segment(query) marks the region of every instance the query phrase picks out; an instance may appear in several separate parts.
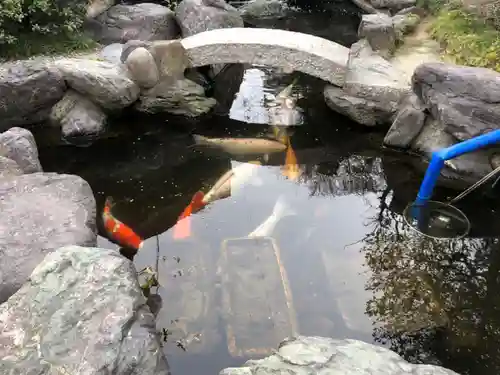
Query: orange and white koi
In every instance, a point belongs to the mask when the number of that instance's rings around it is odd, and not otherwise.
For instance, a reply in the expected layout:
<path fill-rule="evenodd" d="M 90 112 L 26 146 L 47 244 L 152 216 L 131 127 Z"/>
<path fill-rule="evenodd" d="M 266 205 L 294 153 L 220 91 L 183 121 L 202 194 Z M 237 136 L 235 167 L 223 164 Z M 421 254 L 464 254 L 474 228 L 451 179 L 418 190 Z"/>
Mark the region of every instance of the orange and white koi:
<path fill-rule="evenodd" d="M 173 237 L 175 239 L 180 239 L 189 237 L 191 234 L 191 227 L 190 218 L 191 214 L 197 212 L 206 205 L 203 201 L 204 194 L 200 190 L 193 195 L 190 203 L 184 210 L 181 214 L 174 228 Z"/>
<path fill-rule="evenodd" d="M 182 213 L 174 229 L 173 239 L 187 238 L 190 234 L 190 221 L 189 216 L 199 211 L 207 205 L 217 200 L 223 199 L 228 197 L 235 193 L 240 187 L 250 181 L 255 185 L 261 185 L 262 181 L 259 177 L 255 175 L 255 170 L 262 164 L 258 161 L 253 161 L 246 163 L 242 163 L 232 168 L 219 178 L 212 188 L 205 194 L 200 191 L 195 193 L 190 203 Z"/>
<path fill-rule="evenodd" d="M 107 197 L 105 203 L 102 215 L 102 220 L 107 234 L 109 238 L 120 246 L 125 248 L 129 248 L 133 249 L 138 250 L 143 247 L 143 239 L 139 236 L 129 227 L 114 217 L 111 212 L 111 209 L 113 205 L 113 201 L 111 197 Z"/>

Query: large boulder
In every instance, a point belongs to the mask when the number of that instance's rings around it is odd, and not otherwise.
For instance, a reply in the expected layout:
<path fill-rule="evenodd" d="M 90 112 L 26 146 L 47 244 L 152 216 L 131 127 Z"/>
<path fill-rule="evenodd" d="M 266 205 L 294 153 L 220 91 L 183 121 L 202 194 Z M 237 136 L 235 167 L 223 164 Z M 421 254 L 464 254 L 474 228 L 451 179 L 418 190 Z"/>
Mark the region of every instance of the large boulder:
<path fill-rule="evenodd" d="M 375 101 L 393 104 L 395 110 L 398 102 L 411 91 L 410 86 L 405 78 L 403 73 L 397 69 L 388 61 L 376 53 L 371 47 L 369 43 L 365 38 L 352 45 L 349 54 L 348 63 L 344 86 L 343 87 L 349 95 L 355 96 Z"/>
<path fill-rule="evenodd" d="M 358 29 L 358 36 L 360 39 L 365 38 L 367 39 L 372 49 L 381 55 L 386 58 L 390 57 L 395 50 L 397 37 L 392 18 L 385 14 L 380 13 L 376 14 L 367 14 L 363 15 Z"/>
<path fill-rule="evenodd" d="M 164 112 L 191 117 L 195 117 L 209 112 L 216 104 L 215 99 L 206 97 L 203 87 L 187 79 L 171 79 L 167 77 L 159 82 L 156 86 L 142 93 L 138 102 L 135 107 L 138 111 L 153 114 Z"/>
<path fill-rule="evenodd" d="M 410 86 L 403 74 L 390 63 L 374 51 L 365 38 L 351 45 L 343 88 L 339 89 L 332 86 L 326 86 L 324 93 L 325 101 L 330 108 L 349 117 L 358 123 L 369 126 L 388 124 L 392 122 L 398 108 L 398 104 L 410 91 Z"/>
<path fill-rule="evenodd" d="M 490 163 L 490 153 L 484 150 L 480 150 L 472 153 L 467 153 L 445 162 L 445 167 L 442 174 L 444 176 L 469 185 L 477 181 L 488 173 L 492 171 Z M 444 131 L 441 124 L 430 116 L 428 116 L 421 131 L 411 144 L 411 148 L 429 160 L 433 152 L 456 144 L 456 139 L 451 135 Z"/>
<path fill-rule="evenodd" d="M 175 8 L 175 13 L 182 32 L 182 37 L 186 37 L 206 31 L 223 28 L 244 27 L 244 22 L 237 9 L 228 4 L 223 0 L 184 0 Z"/>
<path fill-rule="evenodd" d="M 14 127 L 0 134 L 0 156 L 6 157 L 14 161 L 24 173 L 42 172 L 42 167 L 38 158 L 38 151 L 35 139 L 31 132 L 23 128 Z"/>
<path fill-rule="evenodd" d="M 140 90 L 137 84 L 130 78 L 127 70 L 118 65 L 109 62 L 79 58 L 74 58 L 70 59 L 62 59 L 55 62 L 55 66 L 63 73 L 65 79 L 70 87 L 76 91 L 86 96 L 94 102 L 105 109 L 114 110 L 122 109 L 128 106 L 137 100 Z"/>
<path fill-rule="evenodd" d="M 324 91 L 324 96 L 327 106 L 336 112 L 348 117 L 358 123 L 367 126 L 373 126 L 386 124 L 390 122 L 394 110 L 391 103 L 383 103 L 349 95 L 341 88 L 330 85 L 326 85 Z"/>
<path fill-rule="evenodd" d="M 87 182 L 77 176 L 51 173 L 34 173 L 13 177 L 0 179 L 0 229 L 0 273 L 4 279 L 0 281 L 0 304 L 19 289 L 28 278 L 33 269 L 42 261 L 45 255 L 64 245 L 96 245 L 96 209 L 94 197 L 91 189 Z"/>
<path fill-rule="evenodd" d="M 429 108 L 433 117 L 441 123 L 445 131 L 459 140 L 469 139 L 490 131 L 500 129 L 500 74 L 489 69 L 460 66 L 436 62 L 420 64 L 415 70 L 412 78 L 413 90 Z"/>
<path fill-rule="evenodd" d="M 414 13 L 404 13 L 402 14 L 397 14 L 392 17 L 392 21 L 396 34 L 397 40 L 404 41 L 403 36 L 413 31 L 419 23 L 421 19 L 419 15 Z"/>
<path fill-rule="evenodd" d="M 53 125 L 59 126 L 61 129 L 62 138 L 69 141 L 75 138 L 82 140 L 90 141 L 98 137 L 105 129 L 107 116 L 100 107 L 84 96 L 73 90 L 68 90 L 63 98 L 52 109 L 50 118 Z"/>
<path fill-rule="evenodd" d="M 88 0 L 86 15 L 87 18 L 94 18 L 108 10 L 108 9 L 114 5 L 115 5 L 115 0 Z"/>
<path fill-rule="evenodd" d="M 415 94 L 411 93 L 401 102 L 398 112 L 391 127 L 386 135 L 384 139 L 384 144 L 394 147 L 407 148 L 411 145 L 411 143 L 420 132 L 425 124 L 426 116 L 426 107 Z"/>
<path fill-rule="evenodd" d="M 264 18 L 273 18 L 271 19 L 281 18 L 285 17 L 287 8 L 286 2 L 281 0 L 250 0 L 237 9 L 242 16 L 243 20 L 246 22 L 252 23 L 252 21 Z"/>
<path fill-rule="evenodd" d="M 358 375 L 365 374 L 394 375 L 459 375 L 453 371 L 438 366 L 419 364 L 411 364 L 395 353 L 388 349 L 351 339 L 339 340 L 321 337 L 314 337 L 299 336 L 299 337 L 286 339 L 280 345 L 276 353 L 263 359 L 247 361 L 242 368 L 230 368 L 222 370 L 219 375 L 263 375 L 286 374 L 302 375 L 319 373 L 326 374 Z"/>
<path fill-rule="evenodd" d="M 36 59 L 34 60 L 23 60 L 10 63 L 0 64 L 0 131 L 6 130 L 12 126 L 33 124 L 43 121 L 47 119 L 51 108 L 64 94 L 66 87 L 64 80 L 60 72 L 49 65 L 46 60 Z"/>
<path fill-rule="evenodd" d="M 113 6 L 92 20 L 88 20 L 88 27 L 94 39 L 104 44 L 117 43 L 124 43 L 130 40 L 167 40 L 177 38 L 180 34 L 180 30 L 175 19 L 174 12 L 167 7 L 158 4 L 150 3 L 142 3 L 134 5 L 127 5 L 121 4 Z"/>
<path fill-rule="evenodd" d="M 170 370 L 162 353 L 153 317 L 139 286 L 133 264 L 114 250 L 73 246 L 59 248 L 50 254 L 34 269 L 25 285 L 5 303 L 0 306 L 0 374 L 37 374 L 41 375 L 60 374 L 88 375 L 119 374 L 168 375 Z"/>
<path fill-rule="evenodd" d="M 131 75 L 136 83 L 142 88 L 148 89 L 154 87 L 158 83 L 160 74 L 154 58 L 150 52 L 144 47 L 135 48 L 128 56 L 125 63 Z"/>
<path fill-rule="evenodd" d="M 121 62 L 121 57 L 123 50 L 124 44 L 120 43 L 114 43 L 107 45 L 99 51 L 98 55 L 97 55 L 99 59 L 110 62 L 116 64 L 120 64 Z"/>
<path fill-rule="evenodd" d="M 14 176 L 18 176 L 23 174 L 23 171 L 15 161 L 9 158 L 2 156 L 0 156 L 0 179 L 5 177 Z"/>

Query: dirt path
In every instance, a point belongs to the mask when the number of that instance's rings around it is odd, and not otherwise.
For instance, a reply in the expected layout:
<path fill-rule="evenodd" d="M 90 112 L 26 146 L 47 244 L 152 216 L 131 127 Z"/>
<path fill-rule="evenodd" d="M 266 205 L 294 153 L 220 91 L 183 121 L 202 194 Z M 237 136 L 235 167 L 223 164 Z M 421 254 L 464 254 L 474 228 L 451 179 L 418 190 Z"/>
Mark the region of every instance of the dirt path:
<path fill-rule="evenodd" d="M 429 30 L 433 19 L 426 18 L 419 24 L 413 33 L 406 36 L 404 42 L 396 51 L 391 61 L 395 67 L 401 70 L 406 76 L 410 80 L 414 70 L 419 65 L 426 62 L 445 61 L 440 52 L 440 48 L 439 43 L 432 39 Z"/>

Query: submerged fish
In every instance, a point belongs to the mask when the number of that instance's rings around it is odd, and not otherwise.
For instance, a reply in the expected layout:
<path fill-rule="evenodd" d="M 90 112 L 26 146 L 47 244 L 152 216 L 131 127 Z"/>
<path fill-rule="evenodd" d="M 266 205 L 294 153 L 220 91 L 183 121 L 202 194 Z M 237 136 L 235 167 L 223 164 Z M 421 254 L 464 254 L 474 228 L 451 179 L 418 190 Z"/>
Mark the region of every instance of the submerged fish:
<path fill-rule="evenodd" d="M 285 164 L 282 168 L 282 175 L 293 181 L 297 181 L 303 173 L 302 168 L 298 164 L 297 158 L 293 149 L 290 141 L 290 137 L 288 128 L 284 127 L 276 126 L 272 126 L 271 129 L 273 136 L 280 142 L 286 145 L 287 147 L 286 155 L 285 160 Z"/>
<path fill-rule="evenodd" d="M 247 163 L 242 163 L 225 173 L 203 197 L 202 200 L 203 204 L 206 205 L 217 200 L 226 198 L 234 194 L 237 189 L 250 181 L 255 185 L 261 185 L 262 183 L 261 179 L 257 176 L 255 176 L 255 170 L 262 164 L 258 161 L 252 161 Z"/>
<path fill-rule="evenodd" d="M 190 218 L 191 214 L 198 211 L 206 205 L 202 202 L 203 194 L 200 190 L 193 195 L 190 203 L 181 214 L 178 219 L 177 223 L 173 229 L 173 239 L 180 239 L 189 237 L 191 233 L 191 225 Z"/>
<path fill-rule="evenodd" d="M 103 224 L 109 238 L 120 246 L 126 248 L 133 249 L 137 251 L 143 246 L 143 240 L 129 227 L 114 217 L 111 212 L 111 209 L 114 204 L 111 197 L 107 197 L 105 203 L 102 215 Z"/>
<path fill-rule="evenodd" d="M 262 223 L 253 231 L 247 237 L 261 237 L 270 236 L 274 230 L 278 222 L 283 218 L 287 216 L 291 216 L 296 215 L 296 212 L 287 205 L 283 197 L 284 196 L 280 196 L 277 201 L 274 207 L 272 214 Z"/>
<path fill-rule="evenodd" d="M 217 200 L 227 198 L 241 186 L 247 183 L 253 177 L 252 182 L 256 185 L 262 184 L 261 179 L 253 174 L 255 170 L 261 163 L 257 161 L 253 161 L 248 163 L 243 163 L 231 169 L 221 176 L 210 190 L 205 194 L 199 191 L 194 194 L 190 203 L 179 217 L 178 221 L 173 229 L 173 239 L 179 239 L 186 238 L 191 235 L 190 218 L 192 214 L 197 212 L 210 203 Z"/>
<path fill-rule="evenodd" d="M 299 165 L 294 151 L 291 145 L 290 141 L 288 141 L 288 146 L 285 160 L 285 164 L 282 168 L 282 175 L 286 177 L 292 181 L 297 181 L 303 173 L 302 169 Z"/>
<path fill-rule="evenodd" d="M 196 144 L 205 146 L 218 148 L 224 151 L 234 155 L 265 154 L 280 152 L 285 151 L 286 147 L 285 145 L 274 140 L 259 138 L 210 138 L 199 135 L 192 135 Z"/>

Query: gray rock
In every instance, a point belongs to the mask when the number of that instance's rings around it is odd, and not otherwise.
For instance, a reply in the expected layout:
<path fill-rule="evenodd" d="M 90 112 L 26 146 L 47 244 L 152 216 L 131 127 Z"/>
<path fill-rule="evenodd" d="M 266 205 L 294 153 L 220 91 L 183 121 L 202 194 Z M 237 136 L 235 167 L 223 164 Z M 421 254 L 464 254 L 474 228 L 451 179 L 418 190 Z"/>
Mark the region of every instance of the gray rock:
<path fill-rule="evenodd" d="M 173 41 L 154 41 L 148 49 L 154 58 L 160 74 L 160 77 L 171 77 L 179 79 L 184 78 L 184 72 L 190 63 L 184 47 L 179 40 Z"/>
<path fill-rule="evenodd" d="M 391 127 L 386 135 L 384 139 L 384 144 L 395 147 L 404 148 L 409 147 L 411 143 L 420 132 L 424 125 L 426 117 L 426 107 L 415 94 L 409 94 L 403 101 Z"/>
<path fill-rule="evenodd" d="M 153 88 L 142 93 L 138 103 L 135 105 L 138 111 L 154 114 L 164 112 L 191 117 L 199 116 L 208 112 L 216 105 L 215 99 L 206 97 L 203 87 L 187 79 L 176 80 L 166 77 L 161 80 L 160 83 Z"/>
<path fill-rule="evenodd" d="M 0 304 L 18 290 L 28 278 L 33 269 L 43 260 L 44 256 L 62 246 L 71 245 L 80 245 L 93 246 L 96 242 L 96 203 L 91 189 L 87 182 L 77 176 L 52 173 L 32 173 L 9 179 L 0 179 L 0 213 L 0 272 L 3 276 L 3 282 L 0 282 Z"/>
<path fill-rule="evenodd" d="M 352 44 L 349 54 L 348 65 L 343 88 L 349 95 L 383 103 L 385 108 L 392 106 L 396 111 L 396 106 L 410 91 L 410 87 L 403 73 L 397 69 L 389 62 L 374 52 L 369 43 L 364 39 Z"/>
<path fill-rule="evenodd" d="M 286 339 L 280 344 L 279 349 L 275 354 L 260 360 L 248 360 L 242 368 L 230 368 L 222 370 L 219 375 L 263 375 L 286 374 L 300 375 L 313 374 L 331 374 L 354 375 L 370 374 L 391 375 L 458 375 L 457 373 L 439 366 L 419 364 L 411 364 L 391 350 L 355 340 L 339 340 L 321 337 L 314 337 L 298 336 L 300 337 Z"/>
<path fill-rule="evenodd" d="M 108 10 L 108 9 L 114 5 L 115 5 L 115 0 L 89 0 L 87 7 L 86 17 L 89 18 L 94 18 Z"/>
<path fill-rule="evenodd" d="M 2 156 L 0 156 L 0 179 L 11 176 L 18 176 L 23 174 L 23 171 L 15 161 L 9 158 Z"/>
<path fill-rule="evenodd" d="M 162 354 L 154 320 L 140 289 L 133 264 L 114 250 L 73 246 L 66 246 L 58 249 L 49 255 L 35 268 L 26 284 L 5 303 L 0 306 L 0 374 L 82 374 L 91 375 L 116 374 L 169 375 L 168 365 Z"/>
<path fill-rule="evenodd" d="M 392 17 L 392 21 L 395 29 L 398 40 L 403 40 L 403 36 L 413 31 L 420 22 L 420 17 L 416 14 L 410 13 L 405 14 L 398 14 Z"/>
<path fill-rule="evenodd" d="M 51 108 L 64 94 L 66 87 L 64 80 L 60 72 L 53 68 L 44 60 L 23 60 L 10 63 L 0 64 L 0 131 L 3 131 L 13 126 L 20 125 L 25 125 L 37 123 L 47 119 Z"/>
<path fill-rule="evenodd" d="M 434 118 L 444 125 L 444 130 L 460 140 L 465 140 L 500 128 L 500 74 L 489 69 L 468 67 L 439 63 L 424 63 L 416 68 L 412 78 L 413 90 L 429 108 Z"/>
<path fill-rule="evenodd" d="M 238 10 L 228 4 L 223 0 L 184 0 L 175 8 L 175 14 L 181 29 L 182 37 L 187 37 L 191 35 L 214 29 L 238 27 L 244 27 L 244 22 Z"/>
<path fill-rule="evenodd" d="M 0 134 L 0 155 L 8 158 L 14 160 L 24 173 L 42 172 L 42 167 L 38 158 L 38 151 L 35 139 L 33 135 L 30 131 L 23 128 L 14 127 Z"/>
<path fill-rule="evenodd" d="M 142 47 L 148 49 L 150 48 L 151 44 L 151 42 L 138 40 L 129 40 L 123 45 L 122 52 L 120 58 L 121 63 L 125 63 L 129 55 L 137 48 Z"/>
<path fill-rule="evenodd" d="M 174 13 L 168 8 L 159 4 L 149 3 L 143 3 L 134 5 L 126 5 L 120 4 L 112 7 L 104 13 L 92 20 L 88 22 L 88 28 L 94 39 L 104 44 L 115 43 L 124 43 L 130 40 L 168 40 L 177 38 L 180 34 L 180 30 L 175 19 Z"/>
<path fill-rule="evenodd" d="M 285 1 L 279 0 L 252 0 L 247 2 L 242 6 L 238 8 L 238 12 L 239 11 L 244 21 L 250 21 L 254 19 L 260 19 L 269 17 L 276 18 L 280 18 L 284 17 L 286 13 L 287 5 Z"/>
<path fill-rule="evenodd" d="M 496 154 L 491 155 L 490 160 L 490 164 L 493 169 L 499 168 L 500 166 L 500 154 L 498 153 L 494 153 Z"/>
<path fill-rule="evenodd" d="M 134 81 L 142 88 L 146 88 L 146 89 L 154 87 L 159 82 L 159 72 L 155 60 L 149 51 L 143 47 L 139 47 L 132 51 L 127 58 L 126 65 Z"/>
<path fill-rule="evenodd" d="M 371 4 L 376 8 L 384 8 L 389 9 L 396 12 L 403 9 L 414 6 L 416 4 L 416 0 L 370 0 Z"/>
<path fill-rule="evenodd" d="M 351 96 L 345 93 L 343 89 L 331 85 L 327 85 L 324 91 L 324 95 L 326 103 L 331 109 L 346 116 L 360 124 L 368 126 L 374 126 L 382 124 L 390 123 L 393 112 L 392 106 L 384 107 L 384 103 L 381 103 L 366 99 Z"/>
<path fill-rule="evenodd" d="M 50 118 L 53 124 L 61 127 L 63 139 L 70 139 L 76 137 L 82 137 L 88 139 L 93 139 L 98 137 L 105 129 L 107 117 L 103 110 L 91 101 L 74 90 L 68 90 L 62 100 L 55 105 L 52 109 Z"/>
<path fill-rule="evenodd" d="M 364 14 L 362 17 L 358 30 L 358 34 L 359 38 L 366 38 L 373 50 L 377 52 L 383 57 L 388 58 L 394 52 L 396 45 L 396 31 L 394 27 L 392 19 L 390 16 L 383 14 Z"/>
<path fill-rule="evenodd" d="M 103 60 L 107 61 L 114 64 L 120 64 L 122 60 L 120 60 L 123 50 L 124 44 L 118 43 L 113 43 L 106 46 L 98 53 L 98 57 Z"/>
<path fill-rule="evenodd" d="M 191 35 L 215 29 L 227 28 L 244 27 L 244 21 L 237 9 L 228 4 L 223 0 L 184 0 L 176 7 L 175 14 L 181 29 L 182 36 L 185 38 Z M 224 68 L 226 64 L 216 64 L 211 66 L 209 73 L 209 78 L 214 79 Z"/>
<path fill-rule="evenodd" d="M 370 14 L 374 14 L 383 13 L 383 11 L 375 8 L 371 4 L 368 0 L 352 0 L 353 3 L 358 7 L 365 12 Z"/>
<path fill-rule="evenodd" d="M 447 177 L 459 178 L 468 183 L 474 183 L 492 170 L 489 159 L 489 152 L 482 150 L 465 154 L 445 162 L 445 176 L 451 172 L 455 174 Z M 456 143 L 456 139 L 451 135 L 445 132 L 442 125 L 437 121 L 428 116 L 422 130 L 413 142 L 411 146 L 412 149 L 424 155 L 427 159 L 431 158 L 433 152 L 443 148 L 448 147 Z"/>
<path fill-rule="evenodd" d="M 136 83 L 129 78 L 127 71 L 120 66 L 107 62 L 85 59 L 73 58 L 75 59 L 64 59 L 56 61 L 55 65 L 60 69 L 63 74 L 65 79 L 70 87 L 87 97 L 104 108 L 111 110 L 117 110 L 125 108 L 137 100 L 140 90 Z"/>

